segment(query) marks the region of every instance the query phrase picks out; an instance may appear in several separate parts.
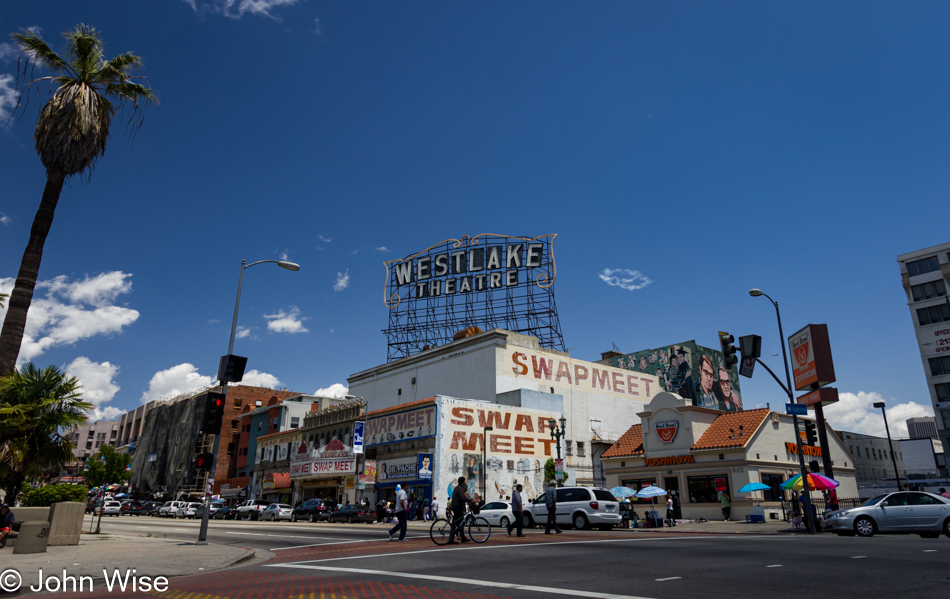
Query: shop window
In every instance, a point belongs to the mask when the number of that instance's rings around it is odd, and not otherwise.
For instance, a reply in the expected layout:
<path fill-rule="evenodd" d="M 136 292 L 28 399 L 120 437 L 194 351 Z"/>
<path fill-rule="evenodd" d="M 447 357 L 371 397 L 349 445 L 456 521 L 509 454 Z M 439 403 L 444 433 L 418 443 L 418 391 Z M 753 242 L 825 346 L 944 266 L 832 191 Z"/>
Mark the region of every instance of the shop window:
<path fill-rule="evenodd" d="M 763 495 L 764 501 L 771 502 L 781 501 L 783 494 L 782 490 L 780 486 L 785 480 L 784 476 L 777 474 L 761 474 L 762 483 L 771 487 L 767 490 L 763 490 Z"/>
<path fill-rule="evenodd" d="M 577 453 L 578 457 L 585 457 L 586 453 L 585 447 L 585 443 L 583 442 L 577 442 Z"/>
<path fill-rule="evenodd" d="M 717 481 L 720 486 L 724 486 L 726 493 L 731 495 L 728 486 L 728 477 L 724 474 L 695 477 L 687 477 L 689 501 L 691 503 L 714 503 L 719 502 L 717 488 Z"/>

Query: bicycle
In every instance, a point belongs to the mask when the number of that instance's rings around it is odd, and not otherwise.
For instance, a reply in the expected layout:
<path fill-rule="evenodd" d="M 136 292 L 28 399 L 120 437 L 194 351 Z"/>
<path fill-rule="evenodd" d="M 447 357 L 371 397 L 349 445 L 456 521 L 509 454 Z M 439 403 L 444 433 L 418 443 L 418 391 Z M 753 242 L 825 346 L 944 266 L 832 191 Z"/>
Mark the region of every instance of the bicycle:
<path fill-rule="evenodd" d="M 491 533 L 491 525 L 485 518 L 476 516 L 471 512 L 467 512 L 459 526 L 467 528 L 468 537 L 476 543 L 483 543 L 487 541 Z M 435 544 L 440 546 L 448 544 L 453 539 L 456 534 L 452 522 L 445 518 L 440 517 L 435 520 L 430 528 L 430 537 Z"/>

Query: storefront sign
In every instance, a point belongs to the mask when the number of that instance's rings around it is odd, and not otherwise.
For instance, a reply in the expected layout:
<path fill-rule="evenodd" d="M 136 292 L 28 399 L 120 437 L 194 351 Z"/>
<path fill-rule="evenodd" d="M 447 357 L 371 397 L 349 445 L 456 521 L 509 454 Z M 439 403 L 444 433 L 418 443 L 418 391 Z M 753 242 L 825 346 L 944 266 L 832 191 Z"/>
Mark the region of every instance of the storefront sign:
<path fill-rule="evenodd" d="M 686 455 L 681 455 L 658 458 L 646 458 L 644 465 L 646 467 L 657 466 L 678 465 L 682 464 L 695 463 L 694 455 L 688 454 Z"/>
<path fill-rule="evenodd" d="M 727 490 L 726 483 L 726 478 L 715 478 L 714 481 L 715 490 L 718 492 L 724 492 Z"/>
<path fill-rule="evenodd" d="M 590 390 L 617 396 L 647 401 L 662 390 L 657 377 L 646 373 L 634 373 L 628 370 L 566 358 L 562 355 L 535 350 L 518 349 L 507 351 L 508 363 L 503 372 L 507 375 L 543 381 L 544 385 L 572 389 Z"/>
<path fill-rule="evenodd" d="M 792 359 L 794 382 L 796 390 L 813 390 L 836 381 L 830 345 L 827 329 L 827 325 L 809 325 L 790 337 L 788 341 Z"/>
<path fill-rule="evenodd" d="M 302 477 L 326 474 L 356 473 L 356 457 L 340 459 L 320 459 L 297 462 L 292 462 L 290 466 L 290 477 Z"/>
<path fill-rule="evenodd" d="M 403 412 L 378 416 L 367 420 L 364 430 L 364 444 L 369 447 L 398 442 L 408 439 L 424 438 L 434 436 L 436 428 L 436 406 L 434 404 Z"/>
<path fill-rule="evenodd" d="M 670 421 L 666 422 L 656 423 L 654 426 L 655 431 L 659 439 L 664 443 L 669 443 L 673 441 L 678 429 L 678 421 Z"/>
<path fill-rule="evenodd" d="M 363 468 L 359 476 L 359 480 L 360 484 L 371 484 L 375 481 L 377 474 L 377 464 L 376 460 L 364 460 Z"/>
<path fill-rule="evenodd" d="M 407 457 L 384 460 L 377 460 L 378 464 L 377 473 L 377 482 L 395 482 L 413 480 L 418 479 L 419 461 L 418 456 Z"/>
<path fill-rule="evenodd" d="M 433 462 L 432 458 L 432 454 L 419 454 L 418 459 L 418 463 L 417 478 L 421 480 L 431 480 L 432 476 L 432 466 Z"/>
<path fill-rule="evenodd" d="M 808 406 L 817 404 L 826 405 L 839 401 L 838 392 L 836 388 L 821 388 L 798 398 L 798 405 Z"/>
<path fill-rule="evenodd" d="M 804 455 L 822 457 L 822 452 L 820 447 L 811 446 L 807 445 L 803 445 L 802 447 Z M 785 442 L 787 453 L 797 455 L 798 451 L 798 447 L 796 443 Z"/>
<path fill-rule="evenodd" d="M 358 421 L 354 423 L 353 449 L 355 454 L 363 454 L 363 449 L 364 421 Z"/>

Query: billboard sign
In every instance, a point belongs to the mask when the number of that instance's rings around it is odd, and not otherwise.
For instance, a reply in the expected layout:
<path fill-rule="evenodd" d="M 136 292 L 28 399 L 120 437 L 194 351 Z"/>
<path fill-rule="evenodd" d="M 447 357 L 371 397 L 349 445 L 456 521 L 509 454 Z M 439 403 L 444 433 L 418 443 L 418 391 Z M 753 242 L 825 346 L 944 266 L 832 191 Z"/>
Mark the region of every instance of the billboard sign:
<path fill-rule="evenodd" d="M 797 403 L 806 407 L 818 404 L 825 405 L 837 402 L 839 400 L 837 388 L 821 388 L 798 398 Z"/>
<path fill-rule="evenodd" d="M 671 443 L 675 438 L 678 428 L 678 421 L 670 421 L 657 423 L 654 426 L 655 431 L 659 439 L 664 443 Z"/>
<path fill-rule="evenodd" d="M 364 428 L 363 441 L 365 446 L 369 447 L 398 442 L 405 440 L 431 437 L 436 434 L 436 405 L 433 403 L 422 407 L 400 412 L 384 414 L 367 420 Z"/>
<path fill-rule="evenodd" d="M 377 475 L 376 478 L 377 484 L 417 480 L 419 468 L 419 456 L 390 459 L 378 459 Z"/>
<path fill-rule="evenodd" d="M 419 454 L 418 459 L 417 478 L 420 480 L 431 480 L 432 476 L 432 472 L 433 458 L 432 454 Z"/>
<path fill-rule="evenodd" d="M 810 324 L 788 338 L 789 348 L 792 358 L 794 385 L 796 390 L 813 390 L 836 381 L 827 328 L 827 325 L 818 325 Z"/>
<path fill-rule="evenodd" d="M 447 239 L 404 258 L 385 262 L 387 274 L 384 291 L 384 303 L 390 311 L 389 326 L 386 330 L 389 348 L 388 361 L 415 354 L 430 346 L 439 346 L 453 341 L 457 332 L 472 327 L 488 330 L 502 328 L 538 337 L 542 346 L 565 351 L 553 294 L 556 269 L 553 254 L 553 244 L 556 234 L 528 237 L 483 234 Z"/>
<path fill-rule="evenodd" d="M 365 421 L 356 421 L 354 424 L 353 449 L 355 454 L 363 454 L 363 440 Z"/>

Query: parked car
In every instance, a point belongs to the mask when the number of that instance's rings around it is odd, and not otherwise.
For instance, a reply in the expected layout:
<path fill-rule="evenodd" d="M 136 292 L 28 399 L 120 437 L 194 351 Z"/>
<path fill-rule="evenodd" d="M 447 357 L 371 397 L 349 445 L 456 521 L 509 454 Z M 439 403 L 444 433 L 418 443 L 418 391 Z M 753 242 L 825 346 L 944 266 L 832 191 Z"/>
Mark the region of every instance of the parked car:
<path fill-rule="evenodd" d="M 186 518 L 193 519 L 196 517 L 196 510 L 202 507 L 202 504 L 197 502 L 188 502 L 182 507 L 178 509 L 177 513 L 177 517 L 182 519 Z"/>
<path fill-rule="evenodd" d="M 366 507 L 349 504 L 331 513 L 328 519 L 330 523 L 344 521 L 348 523 L 359 522 L 367 522 L 372 523 L 376 521 L 376 514 Z"/>
<path fill-rule="evenodd" d="M 143 511 L 144 515 L 149 516 L 157 516 L 159 510 L 164 504 L 159 501 L 151 501 L 145 503 L 143 507 Z"/>
<path fill-rule="evenodd" d="M 169 501 L 159 508 L 157 515 L 160 517 L 169 517 L 173 518 L 177 516 L 178 510 L 183 508 L 186 506 L 186 502 L 180 501 Z"/>
<path fill-rule="evenodd" d="M 559 525 L 570 525 L 577 529 L 585 529 L 594 526 L 607 531 L 620 524 L 621 518 L 618 500 L 607 490 L 602 488 L 586 487 L 561 487 L 556 490 L 556 520 Z M 547 511 L 543 494 L 525 506 L 525 520 L 528 526 L 544 525 L 547 519 Z"/>
<path fill-rule="evenodd" d="M 923 492 L 903 491 L 879 495 L 866 501 L 860 507 L 843 509 L 827 514 L 822 521 L 822 529 L 834 532 L 840 536 L 852 536 L 856 534 L 860 536 L 869 537 L 877 533 L 916 533 L 925 538 L 937 538 L 941 532 L 950 537 L 950 500 L 934 494 Z"/>
<path fill-rule="evenodd" d="M 133 500 L 122 503 L 120 509 L 120 515 L 134 515 L 138 516 L 143 514 L 145 506 L 141 502 Z"/>
<path fill-rule="evenodd" d="M 89 513 L 94 512 L 97 505 L 101 504 L 101 500 L 95 498 L 87 500 L 85 513 Z"/>
<path fill-rule="evenodd" d="M 111 500 L 107 500 L 100 505 L 96 506 L 94 513 L 97 515 L 110 516 L 120 516 L 121 512 L 121 505 L 119 501 Z"/>
<path fill-rule="evenodd" d="M 260 500 L 249 500 L 237 508 L 237 519 L 258 520 L 260 519 L 260 512 L 264 510 L 271 502 Z"/>
<path fill-rule="evenodd" d="M 328 519 L 330 512 L 327 505 L 323 500 L 316 498 L 306 500 L 302 505 L 292 510 L 291 521 L 296 522 L 299 520 L 305 519 L 310 522 L 318 521 L 321 519 Z"/>
<path fill-rule="evenodd" d="M 260 512 L 260 519 L 264 521 L 291 520 L 293 510 L 292 506 L 285 504 L 272 503 Z"/>
<path fill-rule="evenodd" d="M 514 515 L 511 509 L 511 503 L 506 501 L 495 501 L 487 503 L 480 508 L 478 515 L 485 518 L 492 526 L 508 527 L 514 519 Z M 524 525 L 528 525 L 523 516 Z"/>
<path fill-rule="evenodd" d="M 236 519 L 237 512 L 228 505 L 227 504 L 223 504 L 209 516 L 213 518 L 218 519 L 231 520 Z"/>

